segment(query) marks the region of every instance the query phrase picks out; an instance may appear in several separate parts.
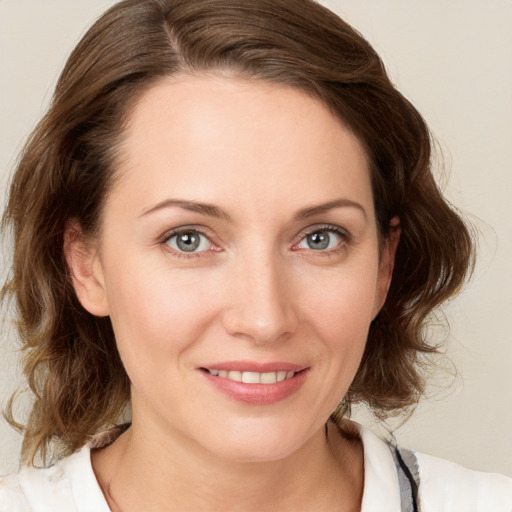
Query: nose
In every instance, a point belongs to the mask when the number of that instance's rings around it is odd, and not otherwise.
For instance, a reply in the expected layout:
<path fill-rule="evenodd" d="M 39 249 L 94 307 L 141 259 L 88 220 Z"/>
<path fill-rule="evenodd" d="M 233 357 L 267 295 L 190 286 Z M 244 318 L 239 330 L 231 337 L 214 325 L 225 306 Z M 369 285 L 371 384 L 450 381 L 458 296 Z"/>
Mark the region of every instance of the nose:
<path fill-rule="evenodd" d="M 295 332 L 297 325 L 297 318 L 292 276 L 285 263 L 275 256 L 243 258 L 231 268 L 227 290 L 228 294 L 228 304 L 222 315 L 223 324 L 226 331 L 232 336 L 248 339 L 253 343 L 262 345 L 286 339 Z"/>

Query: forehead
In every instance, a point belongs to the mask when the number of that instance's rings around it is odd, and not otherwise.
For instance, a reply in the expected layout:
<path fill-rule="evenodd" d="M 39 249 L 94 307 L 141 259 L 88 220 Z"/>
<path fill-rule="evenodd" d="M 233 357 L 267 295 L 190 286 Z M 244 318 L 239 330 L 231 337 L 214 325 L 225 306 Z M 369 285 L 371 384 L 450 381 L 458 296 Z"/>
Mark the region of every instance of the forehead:
<path fill-rule="evenodd" d="M 131 112 L 123 140 L 117 167 L 120 178 L 119 186 L 137 193 L 140 199 L 150 204 L 162 199 L 165 194 L 216 203 L 222 202 L 226 194 L 239 196 L 241 205 L 256 203 L 270 205 L 293 196 L 297 201 L 317 203 L 349 194 L 359 201 L 372 202 L 367 157 L 361 144 L 345 125 L 320 102 L 298 89 L 266 82 L 216 76 L 184 76 L 162 81 L 143 94 Z"/>

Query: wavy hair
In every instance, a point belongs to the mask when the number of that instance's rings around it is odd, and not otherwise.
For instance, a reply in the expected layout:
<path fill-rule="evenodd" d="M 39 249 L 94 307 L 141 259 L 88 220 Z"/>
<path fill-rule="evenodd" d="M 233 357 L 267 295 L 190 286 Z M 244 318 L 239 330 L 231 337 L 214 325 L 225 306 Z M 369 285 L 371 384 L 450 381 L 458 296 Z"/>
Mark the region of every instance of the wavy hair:
<path fill-rule="evenodd" d="M 338 415 L 357 402 L 365 402 L 382 418 L 417 404 L 425 386 L 422 360 L 437 349 L 423 332 L 430 313 L 459 290 L 471 269 L 473 241 L 462 219 L 443 198 L 431 171 L 432 140 L 427 126 L 418 111 L 393 86 L 378 55 L 359 33 L 327 9 L 311 0 L 124 0 L 112 7 L 90 28 L 70 56 L 58 82 L 50 107 L 27 141 L 14 174 L 3 220 L 4 231 L 12 233 L 14 249 L 11 273 L 2 293 L 14 299 L 19 337 L 23 348 L 24 372 L 33 396 L 33 408 L 23 428 L 22 462 L 33 464 L 37 454 L 45 461 L 50 453 L 60 456 L 73 452 L 99 431 L 116 422 L 130 400 L 129 380 L 119 358 L 110 319 L 95 317 L 84 310 L 75 296 L 63 250 L 65 228 L 72 221 L 78 221 L 87 237 L 97 233 L 103 205 L 115 177 L 114 161 L 131 108 L 145 91 L 164 77 L 185 73 L 217 72 L 296 87 L 323 102 L 363 142 L 369 161 L 380 239 L 388 237 L 392 217 L 400 216 L 401 235 L 391 287 L 385 305 L 372 324 L 361 364 Z M 7 412 L 13 425 L 12 399 Z"/>

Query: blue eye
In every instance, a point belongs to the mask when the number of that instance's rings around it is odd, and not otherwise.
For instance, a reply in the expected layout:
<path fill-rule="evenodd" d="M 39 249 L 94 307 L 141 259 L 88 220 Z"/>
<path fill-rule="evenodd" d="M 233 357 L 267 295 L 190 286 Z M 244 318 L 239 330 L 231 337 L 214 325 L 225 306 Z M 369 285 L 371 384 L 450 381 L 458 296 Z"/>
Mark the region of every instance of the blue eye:
<path fill-rule="evenodd" d="M 177 251 L 189 253 L 200 252 L 210 249 L 211 243 L 205 235 L 195 230 L 186 230 L 188 231 L 183 231 L 172 236 L 166 242 L 168 246 Z"/>
<path fill-rule="evenodd" d="M 333 249 L 339 245 L 342 240 L 342 237 L 340 233 L 332 229 L 319 229 L 304 236 L 304 237 L 298 245 L 297 247 L 301 249 L 309 249 L 317 251 L 323 251 Z"/>

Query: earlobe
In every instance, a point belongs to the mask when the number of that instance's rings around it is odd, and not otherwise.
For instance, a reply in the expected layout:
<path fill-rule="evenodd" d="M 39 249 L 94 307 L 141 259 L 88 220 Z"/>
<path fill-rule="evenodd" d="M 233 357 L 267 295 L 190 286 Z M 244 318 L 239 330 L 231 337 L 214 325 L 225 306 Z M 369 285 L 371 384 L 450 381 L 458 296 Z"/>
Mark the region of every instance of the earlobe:
<path fill-rule="evenodd" d="M 398 217 L 393 217 L 390 222 L 389 227 L 389 231 L 385 241 L 379 266 L 379 271 L 374 312 L 373 318 L 375 318 L 383 306 L 385 302 L 391 283 L 394 268 L 396 252 L 400 238 L 401 233 L 400 220 Z"/>
<path fill-rule="evenodd" d="M 95 244 L 87 240 L 78 222 L 75 221 L 68 224 L 65 231 L 64 240 L 64 253 L 74 289 L 79 301 L 88 312 L 96 316 L 108 316 L 109 312 L 106 292 L 101 263 L 99 257 L 98 250 Z"/>

